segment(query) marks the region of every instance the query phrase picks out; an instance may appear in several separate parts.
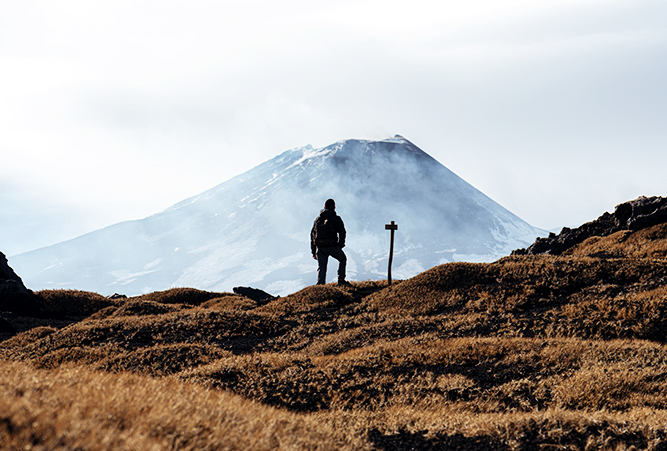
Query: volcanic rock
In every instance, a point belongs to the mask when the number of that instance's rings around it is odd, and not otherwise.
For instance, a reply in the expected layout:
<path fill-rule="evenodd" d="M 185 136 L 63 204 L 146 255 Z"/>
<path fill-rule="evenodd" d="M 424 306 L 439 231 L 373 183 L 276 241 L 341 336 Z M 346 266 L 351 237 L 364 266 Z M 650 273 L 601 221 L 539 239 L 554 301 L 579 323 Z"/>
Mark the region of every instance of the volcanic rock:
<path fill-rule="evenodd" d="M 636 231 L 659 224 L 667 222 L 667 198 L 658 196 L 650 197 L 640 196 L 640 198 L 617 205 L 613 214 L 606 212 L 596 220 L 586 223 L 575 229 L 564 227 L 558 235 L 551 233 L 546 238 L 537 238 L 535 242 L 526 249 L 520 249 L 513 251 L 511 255 L 544 254 L 558 255 L 589 238 L 595 236 L 604 237 L 622 230 L 629 230 Z"/>
<path fill-rule="evenodd" d="M 28 291 L 20 278 L 8 264 L 8 260 L 4 254 L 0 251 L 0 296 L 6 293 L 9 294 L 15 293 L 20 294 L 27 294 Z"/>
<path fill-rule="evenodd" d="M 38 315 L 41 311 L 38 301 L 34 298 L 32 292 L 26 288 L 21 279 L 8 264 L 6 256 L 0 251 L 0 311 L 7 311 L 23 315 L 33 316 Z"/>
<path fill-rule="evenodd" d="M 8 320 L 3 317 L 3 315 L 0 315 L 0 334 L 13 334 L 17 331 L 15 327 Z"/>
<path fill-rule="evenodd" d="M 249 287 L 234 287 L 233 290 L 234 293 L 244 296 L 256 302 L 261 305 L 268 303 L 273 300 L 278 298 L 260 289 Z"/>

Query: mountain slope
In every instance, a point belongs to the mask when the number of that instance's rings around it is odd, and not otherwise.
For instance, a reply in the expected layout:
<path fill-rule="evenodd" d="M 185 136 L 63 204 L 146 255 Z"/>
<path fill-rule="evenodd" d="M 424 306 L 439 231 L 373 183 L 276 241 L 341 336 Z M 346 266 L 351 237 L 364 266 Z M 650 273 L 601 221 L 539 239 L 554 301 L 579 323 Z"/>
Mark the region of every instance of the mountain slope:
<path fill-rule="evenodd" d="M 397 137 L 381 141 L 346 140 L 317 150 L 309 146 L 285 152 L 245 173 L 143 220 L 120 223 L 66 242 L 13 257 L 12 264 L 30 288 L 77 288 L 108 294 L 115 292 L 137 294 L 178 286 L 187 286 L 216 291 L 228 290 L 237 285 L 252 285 L 274 293 L 286 294 L 315 282 L 316 263 L 309 254 L 309 232 L 314 218 L 327 198 L 333 197 L 348 232 L 347 248 L 349 278 L 358 280 L 383 278 L 386 273 L 389 234 L 384 231 L 384 224 L 394 219 L 399 225 L 395 247 L 394 276 L 403 279 L 440 263 L 462 260 L 489 261 L 508 254 L 510 250 L 530 244 L 540 232 L 497 204 L 457 176 L 406 139 Z M 335 278 L 335 268 L 332 264 L 328 280 Z"/>

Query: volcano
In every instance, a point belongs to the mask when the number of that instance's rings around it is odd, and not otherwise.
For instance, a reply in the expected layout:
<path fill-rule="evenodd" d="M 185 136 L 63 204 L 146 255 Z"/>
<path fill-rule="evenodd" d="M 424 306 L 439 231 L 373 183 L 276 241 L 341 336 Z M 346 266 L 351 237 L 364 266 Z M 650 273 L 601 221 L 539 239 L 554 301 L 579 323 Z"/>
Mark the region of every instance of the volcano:
<path fill-rule="evenodd" d="M 492 261 L 529 244 L 545 232 L 531 226 L 480 192 L 405 138 L 398 135 L 393 138 L 377 141 L 350 139 L 317 149 L 310 146 L 289 150 L 262 164 L 209 190 L 144 219 L 119 223 L 65 242 L 12 257 L 12 265 L 31 289 L 70 288 L 108 294 L 118 292 L 133 295 L 184 286 L 213 291 L 229 291 L 239 285 L 258 287 L 274 294 L 287 294 L 315 283 L 317 264 L 310 255 L 309 234 L 313 221 L 327 198 L 334 198 L 347 230 L 348 278 L 352 280 L 380 279 L 386 277 L 389 241 L 384 225 L 393 220 L 400 226 L 395 236 L 393 278 L 407 278 L 438 264 L 455 261 Z M 328 281 L 336 278 L 333 262 L 329 268 Z"/>

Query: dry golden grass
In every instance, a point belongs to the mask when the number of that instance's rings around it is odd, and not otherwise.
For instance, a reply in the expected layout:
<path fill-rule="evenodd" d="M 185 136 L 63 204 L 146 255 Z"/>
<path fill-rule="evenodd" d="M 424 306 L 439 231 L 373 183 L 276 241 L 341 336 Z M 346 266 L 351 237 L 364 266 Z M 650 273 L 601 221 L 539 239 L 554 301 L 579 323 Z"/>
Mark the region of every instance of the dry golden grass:
<path fill-rule="evenodd" d="M 137 394 L 137 406 L 148 399 L 141 386 L 152 384 L 171 394 L 163 402 L 194 403 L 197 396 L 235 398 L 230 393 L 260 404 L 246 403 L 248 417 L 259 415 L 310 426 L 295 430 L 301 442 L 279 441 L 284 448 L 309 449 L 317 442 L 323 450 L 344 447 L 387 450 L 420 449 L 482 449 L 515 450 L 552 449 L 667 450 L 667 259 L 667 225 L 590 239 L 560 256 L 513 256 L 488 264 L 458 263 L 437 266 L 411 279 L 388 285 L 381 281 L 354 282 L 351 286 L 313 286 L 262 305 L 236 294 L 177 289 L 113 302 L 84 291 L 48 293 L 53 314 L 87 317 L 71 325 L 53 322 L 52 327 L 38 327 L 0 343 L 0 358 L 20 363 L 7 363 L 10 372 L 36 372 L 38 380 L 54 377 L 65 383 L 77 369 L 86 373 L 86 383 L 122 384 L 117 389 L 132 392 L 130 381 L 141 381 Z M 131 437 L 137 449 L 150 449 L 156 436 L 145 423 L 118 431 L 101 426 L 112 437 Z M 217 425 L 201 418 L 199 435 L 175 447 L 188 449 L 208 435 L 218 438 Z M 28 436 L 13 426 L 2 434 L 19 443 Z M 97 432 L 83 428 L 74 434 L 89 438 Z M 65 426 L 59 422 L 52 430 L 61 436 Z M 320 442 L 318 433 L 335 440 Z M 47 438 L 37 440 L 46 449 Z"/>
<path fill-rule="evenodd" d="M 24 340 L 19 336 L 0 343 L 0 354 L 13 359 L 30 359 L 37 367 L 52 368 L 70 362 L 83 362 L 104 367 L 117 367 L 107 361 L 116 361 L 119 354 L 127 359 L 131 353 L 136 353 L 135 362 L 144 361 L 149 370 L 155 365 L 151 358 L 147 360 L 140 356 L 144 350 L 157 347 L 161 349 L 172 345 L 184 347 L 181 359 L 189 352 L 201 353 L 191 344 L 196 344 L 241 352 L 252 349 L 257 343 L 284 332 L 288 327 L 288 322 L 259 313 L 217 311 L 197 307 L 157 314 L 109 316 L 99 319 L 88 319 L 61 329 L 42 329 L 38 340 Z M 161 371 L 170 373 L 175 371 L 163 365 Z M 139 371 L 146 371 L 143 366 L 133 367 Z M 191 361 L 200 361 L 199 356 L 192 356 Z"/>
<path fill-rule="evenodd" d="M 307 287 L 296 293 L 288 296 L 279 298 L 257 309 L 257 311 L 280 315 L 309 312 L 309 311 L 331 309 L 339 308 L 353 301 L 353 297 L 343 289 L 337 287 L 332 283 L 327 285 L 316 285 Z"/>
<path fill-rule="evenodd" d="M 265 353 L 223 357 L 213 363 L 181 372 L 177 377 L 209 387 L 230 390 L 266 404 L 307 412 L 333 409 L 377 411 L 404 406 L 427 410 L 449 405 L 474 413 L 526 412 L 552 408 L 621 411 L 631 408 L 646 407 L 667 410 L 667 350 L 664 345 L 645 342 L 563 340 L 476 338 L 442 339 L 427 334 L 393 341 L 385 341 L 337 355 L 311 356 L 300 353 Z"/>
<path fill-rule="evenodd" d="M 378 450 L 505 450 L 509 451 L 556 450 L 603 450 L 610 451 L 663 450 L 666 436 L 667 412 L 648 409 L 635 409 L 621 413 L 601 411 L 582 411 L 557 409 L 529 412 L 482 414 L 473 415 L 443 406 L 435 410 L 421 410 L 408 408 L 386 409 L 379 412 L 355 411 L 334 411 L 318 414 L 322 421 L 338 429 L 347 430 L 356 435 L 366 433 Z"/>
<path fill-rule="evenodd" d="M 298 449 L 321 450 L 344 449 L 370 449 L 364 440 L 348 435 L 314 419 L 270 408 L 236 396 L 166 379 L 160 380 L 128 374 L 97 373 L 80 367 L 48 371 L 36 370 L 25 364 L 0 361 L 0 448 L 4 450 L 139 450 L 160 449 L 199 450 L 287 450 Z"/>
<path fill-rule="evenodd" d="M 227 295 L 214 298 L 201 304 L 202 307 L 217 310 L 227 311 L 242 310 L 252 310 L 258 306 L 257 302 L 240 295 L 233 294 L 235 295 Z"/>
<path fill-rule="evenodd" d="M 59 289 L 57 290 L 44 290 L 36 292 L 35 294 L 43 309 L 48 314 L 54 315 L 77 316 L 88 316 L 110 306 L 117 305 L 117 301 L 109 299 L 99 294 L 85 291 Z"/>
<path fill-rule="evenodd" d="M 581 256 L 591 256 L 599 258 L 643 258 L 664 259 L 667 255 L 667 224 L 662 224 L 635 232 L 627 231 L 621 231 L 606 237 L 592 237 L 580 244 L 565 252 L 564 255 Z"/>
<path fill-rule="evenodd" d="M 411 279 L 370 296 L 367 301 L 378 310 L 400 313 L 421 314 L 438 314 L 459 312 L 463 309 L 470 311 L 508 312 L 546 307 L 567 302 L 568 297 L 601 284 L 619 286 L 636 291 L 646 289 L 647 284 L 659 284 L 667 275 L 667 261 L 650 259 L 615 259 L 603 260 L 580 257 L 558 257 L 541 255 L 537 256 L 512 256 L 489 264 L 455 263 L 438 266 L 422 273 Z"/>

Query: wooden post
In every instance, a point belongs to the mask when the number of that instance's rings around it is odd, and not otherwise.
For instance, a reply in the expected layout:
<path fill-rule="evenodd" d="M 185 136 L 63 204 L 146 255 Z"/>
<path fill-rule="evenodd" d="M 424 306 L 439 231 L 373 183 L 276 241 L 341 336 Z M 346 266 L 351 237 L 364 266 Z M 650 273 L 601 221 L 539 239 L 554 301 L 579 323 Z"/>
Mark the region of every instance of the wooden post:
<path fill-rule="evenodd" d="M 390 286 L 392 281 L 391 270 L 393 258 L 394 238 L 394 232 L 398 229 L 398 225 L 392 220 L 390 224 L 385 224 L 385 229 L 391 231 L 390 242 L 390 248 L 388 268 L 388 283 Z"/>

